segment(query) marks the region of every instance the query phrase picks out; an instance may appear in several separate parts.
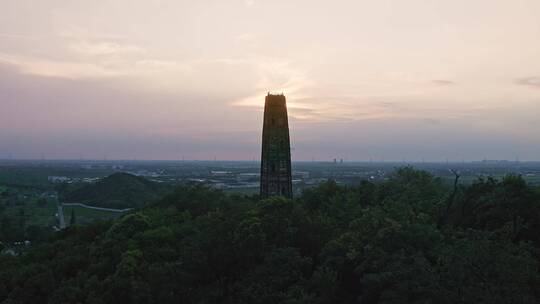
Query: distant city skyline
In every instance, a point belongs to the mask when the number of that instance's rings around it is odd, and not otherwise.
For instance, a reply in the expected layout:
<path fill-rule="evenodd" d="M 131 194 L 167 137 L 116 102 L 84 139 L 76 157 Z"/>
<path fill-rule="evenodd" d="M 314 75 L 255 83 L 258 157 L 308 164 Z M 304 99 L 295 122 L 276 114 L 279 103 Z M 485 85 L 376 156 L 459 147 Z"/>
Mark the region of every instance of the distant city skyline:
<path fill-rule="evenodd" d="M 0 7 L 0 159 L 89 159 L 220 160 L 258 160 L 260 155 L 264 95 L 269 91 L 287 95 L 293 161 L 331 161 L 335 158 L 350 161 L 447 161 L 456 162 L 489 159 L 540 160 L 540 0 L 373 1 L 259 0 L 189 1 L 153 0 L 61 1 L 4 0 Z"/>

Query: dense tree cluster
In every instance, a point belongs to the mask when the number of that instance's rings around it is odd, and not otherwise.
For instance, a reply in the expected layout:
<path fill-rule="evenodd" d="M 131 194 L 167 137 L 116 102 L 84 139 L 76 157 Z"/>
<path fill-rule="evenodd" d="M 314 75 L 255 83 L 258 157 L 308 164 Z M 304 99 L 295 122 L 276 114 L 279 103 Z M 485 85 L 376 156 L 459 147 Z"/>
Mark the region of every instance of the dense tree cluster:
<path fill-rule="evenodd" d="M 35 199 L 36 194 L 31 191 L 21 191 L 15 187 L 10 187 L 8 190 L 0 191 L 0 242 L 4 242 L 10 244 L 27 240 L 39 242 L 48 239 L 52 233 L 52 229 L 40 225 L 33 219 L 34 213 L 47 213 L 47 207 L 48 201 L 44 198 Z M 39 209 L 39 212 L 32 212 L 32 209 Z"/>
<path fill-rule="evenodd" d="M 278 198 L 259 200 L 254 197 L 233 196 L 199 186 L 182 187 L 156 203 L 113 222 L 72 227 L 60 233 L 52 242 L 34 248 L 21 257 L 0 257 L 0 302 L 7 303 L 350 303 L 538 303 L 540 283 L 538 250 L 540 246 L 540 193 L 517 176 L 510 176 L 501 181 L 482 179 L 470 186 L 446 186 L 429 174 L 409 168 L 397 169 L 388 181 L 381 183 L 364 182 L 356 187 L 345 187 L 329 182 L 307 191 L 300 197 L 293 200 Z"/>

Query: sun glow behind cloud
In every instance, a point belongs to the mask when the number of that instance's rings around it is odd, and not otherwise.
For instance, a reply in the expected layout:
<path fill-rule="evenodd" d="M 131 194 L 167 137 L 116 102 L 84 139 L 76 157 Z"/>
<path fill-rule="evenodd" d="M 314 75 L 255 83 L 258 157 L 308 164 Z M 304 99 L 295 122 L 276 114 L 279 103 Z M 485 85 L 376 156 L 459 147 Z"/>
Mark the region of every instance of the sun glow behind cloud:
<path fill-rule="evenodd" d="M 500 152 L 492 157 L 536 158 L 538 145 L 534 143 L 540 131 L 533 113 L 538 113 L 540 101 L 537 80 L 540 75 L 540 63 L 536 58 L 540 50 L 540 4 L 533 0 L 522 1 L 520 5 L 506 1 L 397 1 L 342 1 L 336 5 L 323 1 L 212 1 L 181 2 L 169 0 L 143 1 L 113 0 L 104 2 L 64 1 L 37 2 L 8 0 L 0 14 L 0 73 L 4 85 L 0 98 L 0 154 L 12 153 L 30 157 L 46 152 L 61 157 L 73 156 L 73 141 L 32 144 L 37 138 L 76 138 L 121 151 L 122 141 L 139 133 L 141 147 L 139 158 L 173 158 L 182 150 L 197 155 L 235 155 L 236 159 L 250 158 L 257 153 L 264 98 L 267 92 L 283 92 L 287 98 L 297 158 L 311 159 L 314 148 L 322 159 L 348 150 L 350 159 L 365 159 L 370 155 L 386 153 L 386 159 L 401 159 L 401 154 L 421 155 L 427 159 L 439 157 L 441 147 L 460 147 L 456 153 L 466 158 L 485 158 L 484 148 Z M 100 128 L 106 129 L 113 140 L 99 144 Z M 87 154 L 98 155 L 101 151 L 90 152 L 92 145 L 78 144 Z M 322 144 L 320 137 L 337 138 L 333 146 Z M 407 143 L 393 137 L 399 131 L 406 132 Z M 36 108 L 40 109 L 40 115 L 23 114 Z M 217 138 L 227 138 L 231 144 L 225 144 Z M 30 117 L 31 121 L 25 125 L 19 122 Z M 439 143 L 440 136 L 446 136 L 447 142 Z M 62 105 L 45 107 L 44 102 Z M 15 133 L 27 140 L 16 140 Z"/>

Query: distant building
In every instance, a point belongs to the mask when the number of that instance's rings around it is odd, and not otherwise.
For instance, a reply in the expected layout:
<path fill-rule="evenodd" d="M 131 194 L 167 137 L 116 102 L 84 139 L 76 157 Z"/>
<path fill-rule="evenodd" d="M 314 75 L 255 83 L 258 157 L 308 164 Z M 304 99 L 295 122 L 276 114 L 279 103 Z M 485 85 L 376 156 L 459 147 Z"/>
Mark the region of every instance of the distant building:
<path fill-rule="evenodd" d="M 219 177 L 224 177 L 233 175 L 233 172 L 227 171 L 210 171 L 210 173 L 212 176 Z"/>
<path fill-rule="evenodd" d="M 260 177 L 260 173 L 238 173 L 236 177 L 237 181 L 241 182 L 252 181 L 256 181 L 258 182 Z"/>
<path fill-rule="evenodd" d="M 303 179 L 309 179 L 310 177 L 310 172 L 306 171 L 294 171 L 293 174 L 294 177 L 297 177 Z"/>
<path fill-rule="evenodd" d="M 268 94 L 265 99 L 264 117 L 262 139 L 261 173 L 260 188 L 260 194 L 262 198 L 267 198 L 271 196 L 283 196 L 288 198 L 292 198 L 293 191 L 292 186 L 291 165 L 290 142 L 286 99 L 284 95 L 274 95 Z"/>
<path fill-rule="evenodd" d="M 64 176 L 48 176 L 48 181 L 54 183 L 58 183 L 69 182 L 72 180 L 68 177 Z"/>

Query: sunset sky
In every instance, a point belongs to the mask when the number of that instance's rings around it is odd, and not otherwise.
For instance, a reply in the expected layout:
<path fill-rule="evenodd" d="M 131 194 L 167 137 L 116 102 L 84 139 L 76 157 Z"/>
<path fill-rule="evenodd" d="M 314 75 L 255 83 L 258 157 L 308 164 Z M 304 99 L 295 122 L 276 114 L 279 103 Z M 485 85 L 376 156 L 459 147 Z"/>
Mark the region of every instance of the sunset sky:
<path fill-rule="evenodd" d="M 370 1 L 262 0 L 0 0 L 0 158 L 45 158 L 172 159 L 219 159 L 237 160 L 259 158 L 264 98 L 267 92 L 283 92 L 288 99 L 293 160 L 329 160 L 335 157 L 350 160 L 454 160 L 507 159 L 540 160 L 540 0 L 374 0 Z"/>

